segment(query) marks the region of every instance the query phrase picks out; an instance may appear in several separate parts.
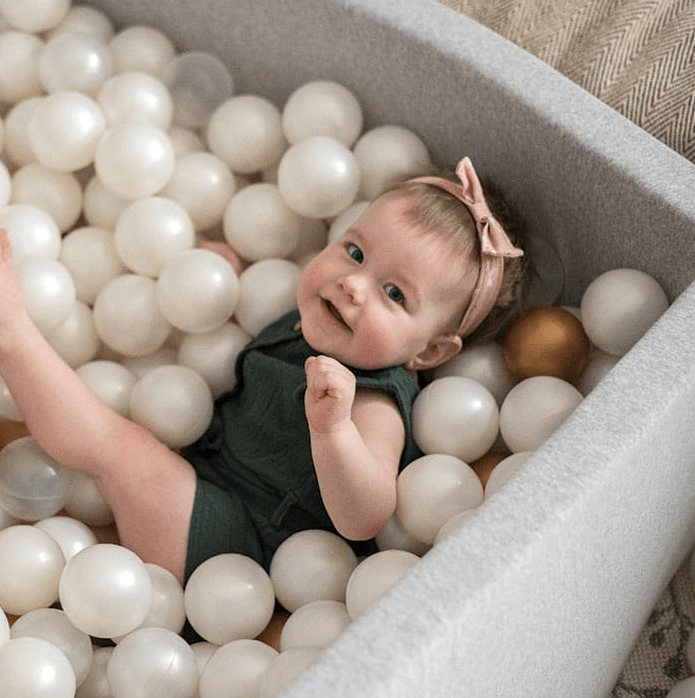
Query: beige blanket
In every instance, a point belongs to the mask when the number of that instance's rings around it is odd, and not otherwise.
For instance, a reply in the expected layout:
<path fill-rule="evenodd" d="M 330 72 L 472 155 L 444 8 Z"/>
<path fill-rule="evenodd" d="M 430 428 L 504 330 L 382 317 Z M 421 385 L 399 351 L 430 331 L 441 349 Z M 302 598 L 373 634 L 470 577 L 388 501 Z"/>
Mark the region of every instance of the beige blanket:
<path fill-rule="evenodd" d="M 472 18 L 538 57 L 691 161 L 695 162 L 695 0 L 439 0 L 443 4 Z M 663 698 L 677 682 L 693 674 L 685 657 L 685 645 L 695 623 L 695 589 L 686 563 L 677 573 L 652 613 L 634 649 L 612 694 L 616 698 Z"/>

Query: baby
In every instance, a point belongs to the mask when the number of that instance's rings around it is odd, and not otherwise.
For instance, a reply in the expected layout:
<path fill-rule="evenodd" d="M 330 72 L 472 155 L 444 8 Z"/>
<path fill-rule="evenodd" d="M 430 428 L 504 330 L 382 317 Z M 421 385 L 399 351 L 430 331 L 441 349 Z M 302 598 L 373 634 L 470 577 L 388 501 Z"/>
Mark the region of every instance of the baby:
<path fill-rule="evenodd" d="M 245 553 L 267 567 L 279 543 L 298 530 L 320 528 L 336 532 L 350 541 L 370 541 L 384 525 L 396 508 L 396 480 L 400 469 L 420 454 L 411 435 L 410 408 L 418 390 L 417 374 L 440 365 L 458 353 L 465 342 L 490 339 L 522 308 L 530 267 L 490 210 L 470 160 L 464 158 L 457 167 L 458 183 L 439 177 L 422 177 L 404 182 L 378 197 L 350 229 L 306 265 L 298 286 L 296 310 L 267 328 L 243 350 L 237 362 L 235 389 L 218 399 L 209 431 L 181 454 L 167 448 L 146 429 L 118 415 L 102 402 L 53 351 L 26 313 L 6 231 L 0 233 L 0 371 L 32 436 L 55 460 L 91 475 L 114 514 L 121 543 L 145 560 L 166 567 L 183 582 L 207 557 L 226 552 Z"/>

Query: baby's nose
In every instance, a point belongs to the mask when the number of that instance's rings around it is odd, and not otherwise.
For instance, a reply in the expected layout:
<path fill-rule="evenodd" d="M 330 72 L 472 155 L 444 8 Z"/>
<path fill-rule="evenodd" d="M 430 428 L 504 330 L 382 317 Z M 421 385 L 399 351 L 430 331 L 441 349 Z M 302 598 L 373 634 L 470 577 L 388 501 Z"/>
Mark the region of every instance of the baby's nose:
<path fill-rule="evenodd" d="M 363 278 L 363 275 L 357 274 L 350 274 L 342 278 L 340 282 L 340 288 L 350 297 L 352 304 L 361 304 L 364 300 L 366 294 L 367 284 L 366 279 Z"/>

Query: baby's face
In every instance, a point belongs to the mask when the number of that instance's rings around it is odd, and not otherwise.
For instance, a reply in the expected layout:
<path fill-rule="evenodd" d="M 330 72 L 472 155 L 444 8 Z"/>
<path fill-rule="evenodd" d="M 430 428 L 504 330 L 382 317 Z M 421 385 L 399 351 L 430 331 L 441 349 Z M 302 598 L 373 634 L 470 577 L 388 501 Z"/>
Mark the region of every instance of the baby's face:
<path fill-rule="evenodd" d="M 400 365 L 408 367 L 414 358 L 427 349 L 432 338 L 451 331 L 462 313 L 476 279 L 477 266 L 456 256 L 450 243 L 418 229 L 416 222 L 405 215 L 411 203 L 405 193 L 392 193 L 378 198 L 342 237 L 328 246 L 306 266 L 297 290 L 304 337 L 314 349 L 356 368 L 371 369 Z"/>

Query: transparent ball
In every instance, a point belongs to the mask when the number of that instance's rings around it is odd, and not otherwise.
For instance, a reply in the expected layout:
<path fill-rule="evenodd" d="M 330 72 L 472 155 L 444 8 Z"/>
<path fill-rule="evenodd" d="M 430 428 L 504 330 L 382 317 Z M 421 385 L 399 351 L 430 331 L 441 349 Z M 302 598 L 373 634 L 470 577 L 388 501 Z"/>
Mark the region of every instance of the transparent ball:
<path fill-rule="evenodd" d="M 232 97 L 234 90 L 234 83 L 232 75 L 224 63 L 212 54 L 200 51 L 188 51 L 180 54 L 168 63 L 163 73 L 163 78 L 171 93 L 174 107 L 174 124 L 191 128 L 200 128 L 206 126 L 212 114 L 223 102 Z"/>

